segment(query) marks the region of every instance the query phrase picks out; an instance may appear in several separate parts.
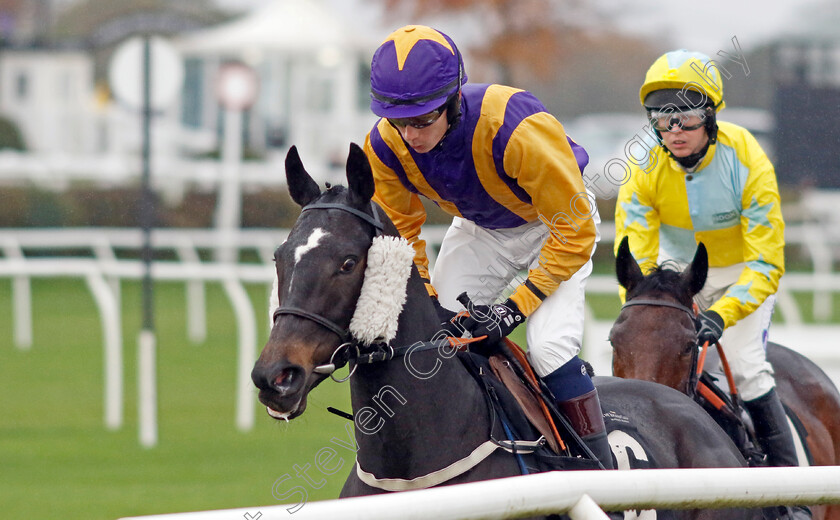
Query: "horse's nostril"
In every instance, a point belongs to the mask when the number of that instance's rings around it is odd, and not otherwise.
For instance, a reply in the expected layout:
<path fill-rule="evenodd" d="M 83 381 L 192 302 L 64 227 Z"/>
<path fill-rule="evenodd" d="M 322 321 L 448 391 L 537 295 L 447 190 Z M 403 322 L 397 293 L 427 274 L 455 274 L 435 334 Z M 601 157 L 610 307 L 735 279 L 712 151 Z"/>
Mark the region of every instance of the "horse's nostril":
<path fill-rule="evenodd" d="M 302 386 L 304 377 L 304 372 L 302 368 L 297 366 L 287 366 L 289 367 L 282 368 L 271 381 L 272 388 L 281 395 L 285 395 L 296 392 Z"/>
<path fill-rule="evenodd" d="M 261 390 L 272 390 L 283 395 L 297 391 L 303 384 L 305 377 L 305 373 L 302 367 L 282 362 L 271 364 L 264 364 L 258 361 L 253 370 L 251 376 L 255 386 Z"/>

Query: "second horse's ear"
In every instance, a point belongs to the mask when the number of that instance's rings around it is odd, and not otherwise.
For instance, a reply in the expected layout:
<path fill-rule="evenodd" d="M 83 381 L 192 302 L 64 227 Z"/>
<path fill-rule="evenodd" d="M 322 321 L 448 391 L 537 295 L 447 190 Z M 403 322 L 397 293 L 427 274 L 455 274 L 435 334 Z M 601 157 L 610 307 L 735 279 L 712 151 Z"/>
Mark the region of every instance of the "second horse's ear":
<path fill-rule="evenodd" d="M 629 292 L 644 278 L 641 269 L 632 254 L 629 247 L 629 237 L 625 236 L 620 243 L 616 256 L 616 272 L 619 284 Z"/>
<path fill-rule="evenodd" d="M 351 143 L 346 167 L 346 175 L 352 203 L 360 207 L 367 204 L 371 199 L 375 190 L 375 186 L 372 172 L 369 160 L 361 147 L 354 143 Z"/>
<path fill-rule="evenodd" d="M 320 189 L 316 183 L 304 168 L 298 152 L 295 146 L 292 146 L 287 154 L 285 163 L 287 183 L 290 195 L 295 202 L 302 207 L 307 205 L 320 195 Z"/>
<path fill-rule="evenodd" d="M 681 276 L 683 282 L 689 289 L 692 297 L 701 291 L 707 278 L 708 268 L 708 254 L 705 246 L 701 241 L 698 246 L 691 264 L 686 268 Z"/>

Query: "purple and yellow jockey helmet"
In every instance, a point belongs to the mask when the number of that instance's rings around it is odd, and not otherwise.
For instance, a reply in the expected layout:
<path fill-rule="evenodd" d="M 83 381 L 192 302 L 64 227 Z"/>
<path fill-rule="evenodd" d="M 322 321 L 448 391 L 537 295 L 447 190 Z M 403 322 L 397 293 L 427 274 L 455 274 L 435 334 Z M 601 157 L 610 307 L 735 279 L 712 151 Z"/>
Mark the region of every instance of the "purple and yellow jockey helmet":
<path fill-rule="evenodd" d="M 389 118 L 403 118 L 420 116 L 432 112 L 445 104 L 450 97 L 458 93 L 462 84 L 467 80 L 460 53 L 452 40 L 441 32 L 426 26 L 408 25 L 397 30 L 387 37 L 374 54 L 371 63 L 371 109 L 377 116 Z"/>

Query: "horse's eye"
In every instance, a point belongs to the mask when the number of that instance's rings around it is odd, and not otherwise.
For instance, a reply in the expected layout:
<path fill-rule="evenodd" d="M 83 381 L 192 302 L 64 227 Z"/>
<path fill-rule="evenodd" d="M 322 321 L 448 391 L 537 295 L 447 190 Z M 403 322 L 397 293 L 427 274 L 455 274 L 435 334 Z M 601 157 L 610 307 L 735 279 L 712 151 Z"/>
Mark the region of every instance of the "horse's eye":
<path fill-rule="evenodd" d="M 340 273 L 349 273 L 353 271 L 356 266 L 358 262 L 355 257 L 347 257 L 344 261 L 340 268 Z"/>

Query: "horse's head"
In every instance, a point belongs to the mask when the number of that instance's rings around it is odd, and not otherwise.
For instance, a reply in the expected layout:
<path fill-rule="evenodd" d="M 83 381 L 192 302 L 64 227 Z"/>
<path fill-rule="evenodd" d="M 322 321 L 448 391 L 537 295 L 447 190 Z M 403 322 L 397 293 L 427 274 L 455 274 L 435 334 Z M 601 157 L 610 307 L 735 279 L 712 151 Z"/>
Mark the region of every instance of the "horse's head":
<path fill-rule="evenodd" d="M 626 291 L 626 302 L 611 330 L 609 338 L 613 348 L 613 372 L 617 377 L 647 380 L 663 384 L 684 392 L 689 392 L 690 375 L 697 351 L 696 335 L 692 307 L 692 299 L 702 288 L 706 280 L 708 265 L 707 253 L 704 244 L 699 244 L 692 261 L 682 272 L 659 265 L 645 276 L 630 251 L 627 236 L 620 243 L 616 259 L 616 270 L 619 283 Z"/>
<path fill-rule="evenodd" d="M 274 320 L 270 336 L 252 372 L 252 380 L 259 389 L 259 398 L 273 417 L 281 419 L 295 417 L 305 410 L 307 393 L 330 373 L 322 367 L 330 365 L 338 348 L 350 340 L 349 328 L 362 287 L 369 249 L 373 239 L 384 228 L 387 234 L 398 234 L 392 224 L 370 200 L 375 190 L 369 161 L 360 147 L 352 144 L 346 167 L 348 187 L 338 186 L 330 187 L 323 193 L 304 168 L 295 148 L 290 149 L 286 159 L 286 175 L 291 198 L 303 208 L 286 241 L 275 251 L 276 276 Z"/>

